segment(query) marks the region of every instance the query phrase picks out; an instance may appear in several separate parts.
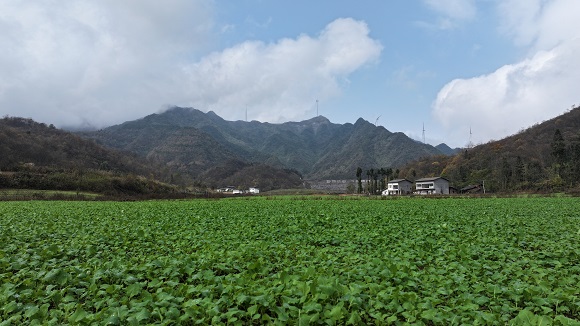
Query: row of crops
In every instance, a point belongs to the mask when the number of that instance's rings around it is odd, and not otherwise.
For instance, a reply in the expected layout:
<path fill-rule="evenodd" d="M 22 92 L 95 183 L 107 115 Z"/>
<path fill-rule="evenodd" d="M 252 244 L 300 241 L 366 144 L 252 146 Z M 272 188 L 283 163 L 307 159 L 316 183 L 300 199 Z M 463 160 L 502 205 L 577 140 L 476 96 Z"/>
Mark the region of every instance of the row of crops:
<path fill-rule="evenodd" d="M 580 325 L 580 200 L 572 198 L 407 199 L 389 200 L 322 198 L 269 198 L 261 197 L 214 200 L 127 202 L 0 202 L 0 325 L 43 324 L 108 324 L 117 325 L 166 324 L 202 324 L 249 325 L 253 324 L 332 325 L 406 324 L 447 325 L 461 324 Z"/>

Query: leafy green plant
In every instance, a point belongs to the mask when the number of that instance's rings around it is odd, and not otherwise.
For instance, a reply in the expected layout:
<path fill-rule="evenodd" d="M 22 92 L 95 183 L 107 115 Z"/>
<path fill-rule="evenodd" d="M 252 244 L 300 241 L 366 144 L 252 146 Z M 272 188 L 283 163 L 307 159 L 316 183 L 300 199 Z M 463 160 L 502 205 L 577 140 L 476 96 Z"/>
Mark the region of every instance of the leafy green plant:
<path fill-rule="evenodd" d="M 580 244 L 580 202 L 573 198 L 414 199 L 392 201 L 330 198 L 285 197 L 281 198 L 236 198 L 220 200 L 124 202 L 1 202 L 0 210 L 0 325 L 39 324 L 107 324 L 116 325 L 165 324 L 288 324 L 311 325 L 423 324 L 432 325 L 467 324 L 531 324 L 578 325 L 580 312 Z"/>

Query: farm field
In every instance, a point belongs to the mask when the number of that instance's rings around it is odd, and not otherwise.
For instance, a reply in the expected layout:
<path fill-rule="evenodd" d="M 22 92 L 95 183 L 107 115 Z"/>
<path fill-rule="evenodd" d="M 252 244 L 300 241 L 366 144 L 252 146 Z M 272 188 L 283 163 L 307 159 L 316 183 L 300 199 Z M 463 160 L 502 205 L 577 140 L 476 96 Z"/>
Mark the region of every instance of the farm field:
<path fill-rule="evenodd" d="M 139 325 L 143 324 L 306 325 L 402 325 L 406 324 L 429 325 L 580 325 L 580 200 L 576 198 L 472 198 L 428 199 L 422 198 L 385 200 L 330 197 L 244 197 L 214 200 L 123 202 L 0 202 L 0 325 L 51 324 Z"/>

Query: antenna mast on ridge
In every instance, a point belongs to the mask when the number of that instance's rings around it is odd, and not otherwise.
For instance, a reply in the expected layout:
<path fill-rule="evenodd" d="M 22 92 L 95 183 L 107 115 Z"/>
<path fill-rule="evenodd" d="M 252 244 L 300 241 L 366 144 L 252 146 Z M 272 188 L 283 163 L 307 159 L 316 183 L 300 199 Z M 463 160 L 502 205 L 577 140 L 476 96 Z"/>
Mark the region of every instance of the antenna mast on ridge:
<path fill-rule="evenodd" d="M 318 117 L 319 116 L 318 107 L 318 99 L 316 99 L 316 116 Z"/>
<path fill-rule="evenodd" d="M 378 121 L 381 116 L 380 114 L 376 119 L 375 122 L 375 128 L 377 125 Z"/>
<path fill-rule="evenodd" d="M 423 142 L 425 145 L 425 131 L 424 124 L 423 122 L 422 137 Z"/>
<path fill-rule="evenodd" d="M 470 125 L 469 138 L 468 148 L 472 148 L 473 147 L 472 138 L 472 130 Z"/>

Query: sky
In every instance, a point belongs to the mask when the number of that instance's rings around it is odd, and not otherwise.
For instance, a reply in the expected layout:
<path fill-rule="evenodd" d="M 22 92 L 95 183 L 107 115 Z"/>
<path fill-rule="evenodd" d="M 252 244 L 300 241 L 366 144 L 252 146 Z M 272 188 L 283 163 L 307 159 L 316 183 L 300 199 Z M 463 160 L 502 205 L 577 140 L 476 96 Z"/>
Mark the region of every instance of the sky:
<path fill-rule="evenodd" d="M 226 120 L 252 120 L 277 123 L 310 119 L 319 114 L 336 123 L 353 123 L 360 118 L 419 140 L 435 145 L 443 142 L 455 148 L 500 139 L 557 116 L 580 104 L 580 0 L 326 0 L 309 1 L 251 0 L 1 0 L 0 8 L 0 115 L 26 117 L 62 128 L 92 127 L 101 128 L 161 112 L 172 106 L 192 107 L 205 112 L 213 111 Z"/>

